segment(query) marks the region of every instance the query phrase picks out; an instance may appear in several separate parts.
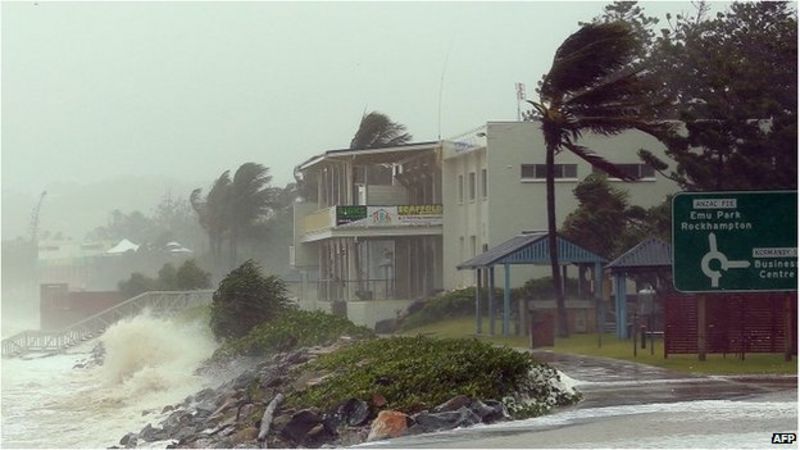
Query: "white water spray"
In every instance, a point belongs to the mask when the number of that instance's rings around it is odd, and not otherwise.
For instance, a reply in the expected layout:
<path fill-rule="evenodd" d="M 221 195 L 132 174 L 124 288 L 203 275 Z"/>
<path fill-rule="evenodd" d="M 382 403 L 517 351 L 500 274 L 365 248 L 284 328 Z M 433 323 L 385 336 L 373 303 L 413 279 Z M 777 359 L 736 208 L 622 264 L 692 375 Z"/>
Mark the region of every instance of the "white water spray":
<path fill-rule="evenodd" d="M 72 369 L 75 362 L 85 358 L 96 342 L 87 342 L 74 353 L 27 361 L 18 359 L 5 361 L 2 368 L 2 447 L 52 448 L 105 447 L 116 444 L 119 438 L 129 431 L 138 431 L 149 422 L 156 424 L 163 406 L 180 402 L 187 396 L 207 386 L 210 381 L 194 374 L 195 368 L 215 350 L 215 344 L 205 323 L 180 323 L 145 313 L 112 325 L 99 339 L 104 343 L 106 353 L 104 366 L 87 369 Z"/>

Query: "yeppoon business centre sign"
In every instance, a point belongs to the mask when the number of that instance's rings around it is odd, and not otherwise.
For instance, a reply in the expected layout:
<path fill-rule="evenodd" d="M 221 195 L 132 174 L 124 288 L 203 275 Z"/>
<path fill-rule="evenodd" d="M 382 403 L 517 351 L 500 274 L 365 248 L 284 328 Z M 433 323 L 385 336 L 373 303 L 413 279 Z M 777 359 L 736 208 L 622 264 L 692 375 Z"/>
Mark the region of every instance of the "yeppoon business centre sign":
<path fill-rule="evenodd" d="M 679 193 L 673 198 L 672 211 L 673 255 L 673 277 L 675 288 L 682 292 L 797 291 L 797 192 L 783 192 L 717 192 Z"/>

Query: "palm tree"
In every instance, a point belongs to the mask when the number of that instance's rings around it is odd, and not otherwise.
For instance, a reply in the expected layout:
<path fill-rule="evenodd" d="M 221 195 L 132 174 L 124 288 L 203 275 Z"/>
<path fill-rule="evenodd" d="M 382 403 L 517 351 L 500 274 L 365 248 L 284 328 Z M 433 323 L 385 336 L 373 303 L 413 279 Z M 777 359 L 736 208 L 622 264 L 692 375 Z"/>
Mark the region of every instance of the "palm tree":
<path fill-rule="evenodd" d="M 194 189 L 190 196 L 190 203 L 198 215 L 199 223 L 208 234 L 211 253 L 216 265 L 220 263 L 221 259 L 223 239 L 230 226 L 229 213 L 231 186 L 230 171 L 226 170 L 214 182 L 205 200 L 201 200 L 202 188 Z"/>
<path fill-rule="evenodd" d="M 406 127 L 399 123 L 391 121 L 387 115 L 374 111 L 368 114 L 364 114 L 357 130 L 350 144 L 350 149 L 364 149 L 400 145 L 407 143 L 412 140 L 412 136 L 406 132 Z"/>
<path fill-rule="evenodd" d="M 230 188 L 230 213 L 228 219 L 230 231 L 230 254 L 232 267 L 236 267 L 239 240 L 258 218 L 263 216 L 270 210 L 273 193 L 269 186 L 272 178 L 267 167 L 253 162 L 248 162 L 240 166 L 235 173 Z"/>
<path fill-rule="evenodd" d="M 576 143 L 586 131 L 608 136 L 632 129 L 637 129 L 661 138 L 669 127 L 664 124 L 651 121 L 645 116 L 645 107 L 651 103 L 646 97 L 647 89 L 643 69 L 636 68 L 637 40 L 630 27 L 622 22 L 584 24 L 581 29 L 567 38 L 557 50 L 550 71 L 544 76 L 539 90 L 540 102 L 529 101 L 534 107 L 533 117 L 541 123 L 546 149 L 546 195 L 551 271 L 557 303 L 559 336 L 568 337 L 569 333 L 558 261 L 554 184 L 554 159 L 556 154 L 566 149 L 612 176 L 628 181 L 633 178 L 593 151 Z"/>
<path fill-rule="evenodd" d="M 406 144 L 413 139 L 412 135 L 406 132 L 406 127 L 402 124 L 392 121 L 386 114 L 375 111 L 363 115 L 358 128 L 350 144 L 350 149 L 365 149 L 383 147 Z M 357 285 L 362 289 L 362 273 L 360 257 L 361 253 L 358 248 L 360 242 L 355 243 L 356 249 L 353 260 L 355 268 Z"/>

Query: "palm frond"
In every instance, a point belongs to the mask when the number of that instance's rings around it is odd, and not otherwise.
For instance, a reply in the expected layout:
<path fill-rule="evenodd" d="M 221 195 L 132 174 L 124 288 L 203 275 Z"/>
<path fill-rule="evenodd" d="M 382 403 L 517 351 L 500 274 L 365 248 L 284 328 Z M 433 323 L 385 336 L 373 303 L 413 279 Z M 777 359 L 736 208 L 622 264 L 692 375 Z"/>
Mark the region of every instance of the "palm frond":
<path fill-rule="evenodd" d="M 637 41 L 631 30 L 630 26 L 622 22 L 611 22 L 596 24 L 587 24 L 566 39 L 556 52 L 550 72 L 546 75 L 541 88 L 542 98 L 556 100 L 562 95 L 584 89 L 616 72 L 630 63 L 635 56 Z"/>
<path fill-rule="evenodd" d="M 588 162 L 591 166 L 602 170 L 611 176 L 617 178 L 627 181 L 633 181 L 637 179 L 621 170 L 618 166 L 604 158 L 595 152 L 586 147 L 567 142 L 562 142 L 562 146 L 566 148 L 584 160 Z"/>
<path fill-rule="evenodd" d="M 387 115 L 374 111 L 367 114 L 363 115 L 357 131 L 350 143 L 350 149 L 362 149 L 401 145 L 411 141 L 412 136 L 406 132 L 406 127 L 399 123 L 391 121 Z"/>
<path fill-rule="evenodd" d="M 622 116 L 596 116 L 576 117 L 575 126 L 583 130 L 590 130 L 595 133 L 607 136 L 612 135 L 616 135 L 626 130 L 635 129 L 650 135 L 660 140 L 665 139 L 675 133 L 676 123 L 665 121 L 653 121 L 641 120 L 638 116 L 628 115 Z"/>
<path fill-rule="evenodd" d="M 591 106 L 612 103 L 620 103 L 637 101 L 642 102 L 641 94 L 646 91 L 648 85 L 646 81 L 638 76 L 640 72 L 635 70 L 627 70 L 612 75 L 603 80 L 576 93 L 566 98 L 563 102 L 564 106 L 571 110 L 579 109 Z"/>

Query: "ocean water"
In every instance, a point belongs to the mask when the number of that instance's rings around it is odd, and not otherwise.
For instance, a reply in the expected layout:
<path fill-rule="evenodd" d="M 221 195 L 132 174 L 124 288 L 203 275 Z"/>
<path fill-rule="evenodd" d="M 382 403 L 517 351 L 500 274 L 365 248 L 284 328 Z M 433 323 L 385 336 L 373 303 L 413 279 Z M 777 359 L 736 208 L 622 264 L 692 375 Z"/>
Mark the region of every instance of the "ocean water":
<path fill-rule="evenodd" d="M 0 443 L 1 448 L 104 448 L 118 444 L 119 439 L 129 431 L 137 432 L 148 423 L 156 424 L 163 417 L 160 413 L 163 406 L 179 402 L 200 389 L 212 385 L 216 381 L 192 374 L 201 362 L 211 355 L 216 345 L 203 323 L 182 323 L 155 317 L 146 313 L 112 325 L 101 337 L 73 349 L 69 353 L 52 356 L 32 355 L 30 359 L 4 359 L 0 371 L 2 381 Z M 104 366 L 74 370 L 74 365 L 88 357 L 98 339 L 104 343 L 106 351 Z"/>

